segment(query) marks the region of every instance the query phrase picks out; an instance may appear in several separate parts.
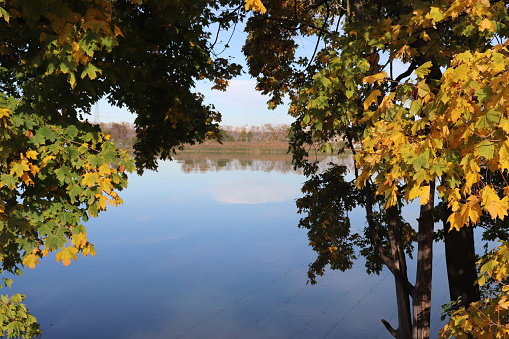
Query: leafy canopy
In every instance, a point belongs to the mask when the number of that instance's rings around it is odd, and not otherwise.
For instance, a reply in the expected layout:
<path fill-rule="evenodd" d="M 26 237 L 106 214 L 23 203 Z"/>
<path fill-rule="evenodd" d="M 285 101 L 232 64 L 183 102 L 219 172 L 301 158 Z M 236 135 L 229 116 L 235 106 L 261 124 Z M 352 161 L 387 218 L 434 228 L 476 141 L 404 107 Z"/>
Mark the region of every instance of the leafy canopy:
<path fill-rule="evenodd" d="M 0 272 L 20 273 L 23 266 L 34 268 L 44 256 L 55 251 L 56 260 L 68 266 L 81 253 L 95 255 L 95 250 L 88 240 L 85 222 L 105 210 L 122 202 L 118 192 L 127 187 L 127 174 L 136 169 L 126 152 L 117 148 L 99 128 L 85 119 L 93 104 L 104 97 L 113 105 L 126 108 L 136 116 L 135 125 L 137 136 L 134 155 L 138 171 L 157 168 L 157 159 L 166 159 L 185 143 L 194 143 L 219 134 L 218 124 L 221 115 L 194 90 L 195 82 L 204 79 L 211 81 L 216 89 L 223 90 L 232 76 L 240 73 L 240 67 L 214 54 L 214 44 L 210 33 L 212 25 L 224 29 L 237 22 L 245 14 L 239 10 L 245 5 L 241 0 L 221 1 L 197 0 L 192 3 L 172 0 L 81 0 L 75 1 L 53 0 L 0 0 Z M 31 317 L 22 317 L 22 323 L 0 323 L 0 331 L 10 337 L 37 335 Z M 17 295 L 12 303 L 4 299 L 0 306 L 17 305 L 23 297 Z M 258 1 L 245 4 L 251 8 L 263 8 Z"/>

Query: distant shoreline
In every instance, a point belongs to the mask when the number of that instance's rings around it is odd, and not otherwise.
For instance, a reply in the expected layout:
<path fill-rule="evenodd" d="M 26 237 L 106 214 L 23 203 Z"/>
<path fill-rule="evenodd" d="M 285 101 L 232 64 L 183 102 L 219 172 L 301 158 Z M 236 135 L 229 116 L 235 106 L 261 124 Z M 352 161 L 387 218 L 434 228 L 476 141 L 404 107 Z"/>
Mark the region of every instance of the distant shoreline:
<path fill-rule="evenodd" d="M 189 145 L 185 145 L 185 149 L 177 153 L 230 153 L 253 154 L 288 154 L 288 142 L 246 142 L 232 141 L 220 143 L 213 141 L 208 141 L 201 144 Z"/>
<path fill-rule="evenodd" d="M 208 141 L 201 144 L 189 145 L 185 145 L 185 149 L 177 152 L 178 153 L 223 153 L 246 154 L 290 154 L 288 142 L 278 141 L 268 142 L 270 141 L 256 141 L 250 142 L 230 141 L 224 142 L 221 144 L 215 141 Z M 316 148 L 317 155 L 322 155 L 327 156 L 328 154 L 318 152 L 318 148 Z M 339 148 L 335 147 L 333 153 L 337 154 Z M 313 153 L 313 147 L 310 147 L 310 153 Z"/>

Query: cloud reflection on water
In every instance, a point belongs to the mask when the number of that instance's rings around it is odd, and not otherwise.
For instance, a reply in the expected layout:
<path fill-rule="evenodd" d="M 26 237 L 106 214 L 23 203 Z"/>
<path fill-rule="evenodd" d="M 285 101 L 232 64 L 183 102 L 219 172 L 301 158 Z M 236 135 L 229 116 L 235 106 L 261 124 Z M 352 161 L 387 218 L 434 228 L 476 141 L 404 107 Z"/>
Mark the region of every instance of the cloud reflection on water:
<path fill-rule="evenodd" d="M 208 154 L 192 153 L 180 153 L 175 158 L 181 165 L 182 173 L 197 173 L 231 171 L 251 171 L 268 174 L 270 171 L 285 174 L 292 173 L 303 175 L 301 170 L 295 170 L 289 155 L 235 154 L 212 153 Z M 214 201 L 227 204 L 259 204 L 285 201 L 296 198 L 301 194 L 295 185 L 279 181 L 270 176 L 265 175 L 259 178 L 243 179 L 237 179 L 229 178 L 207 188 Z M 340 157 L 321 157 L 320 166 L 324 171 L 331 162 L 336 164 L 345 165 L 351 172 L 353 168 L 353 158 L 347 155 Z"/>

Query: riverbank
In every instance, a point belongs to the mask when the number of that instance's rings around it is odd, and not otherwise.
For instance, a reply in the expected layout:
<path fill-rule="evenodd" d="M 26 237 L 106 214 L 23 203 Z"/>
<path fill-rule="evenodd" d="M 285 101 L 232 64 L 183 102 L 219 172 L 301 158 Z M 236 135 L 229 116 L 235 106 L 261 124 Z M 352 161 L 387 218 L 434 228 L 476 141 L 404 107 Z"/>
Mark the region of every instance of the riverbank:
<path fill-rule="evenodd" d="M 215 141 L 208 141 L 201 144 L 189 145 L 185 145 L 184 150 L 178 153 L 223 153 L 246 154 L 288 154 L 288 142 L 243 142 L 235 141 L 219 143 Z"/>
<path fill-rule="evenodd" d="M 201 144 L 191 145 L 185 145 L 185 149 L 177 153 L 221 153 L 244 154 L 289 154 L 289 147 L 288 142 L 280 141 L 276 141 L 268 142 L 264 141 L 250 142 L 242 142 L 236 141 L 224 142 L 221 144 L 215 141 L 208 141 Z M 309 145 L 310 155 L 314 153 L 317 155 L 322 155 L 327 156 L 327 154 L 318 152 L 318 146 Z M 338 143 L 332 152 L 337 154 L 338 150 L 344 145 Z"/>

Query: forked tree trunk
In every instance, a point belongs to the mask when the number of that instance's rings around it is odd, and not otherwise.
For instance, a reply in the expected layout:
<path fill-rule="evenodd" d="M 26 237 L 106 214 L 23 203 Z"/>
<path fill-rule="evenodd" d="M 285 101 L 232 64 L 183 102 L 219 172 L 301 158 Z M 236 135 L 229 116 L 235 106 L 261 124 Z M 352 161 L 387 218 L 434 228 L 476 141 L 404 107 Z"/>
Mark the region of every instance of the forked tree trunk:
<path fill-rule="evenodd" d="M 460 306 L 467 307 L 470 303 L 480 300 L 480 295 L 479 287 L 476 283 L 477 278 L 476 263 L 474 241 L 474 232 L 472 227 L 464 227 L 459 230 L 451 229 L 450 224 L 446 220 L 452 211 L 446 206 L 444 206 L 444 213 L 443 222 L 445 233 L 445 253 L 449 286 L 450 300 L 454 301 L 461 297 L 461 301 Z"/>
<path fill-rule="evenodd" d="M 400 224 L 398 221 L 399 211 L 394 205 L 387 210 L 388 226 L 388 236 L 391 247 L 391 253 L 393 261 L 397 269 L 400 271 L 403 278 L 408 281 L 406 261 L 403 245 L 402 234 Z M 412 334 L 412 323 L 411 312 L 408 285 L 399 278 L 395 277 L 396 296 L 397 302 L 398 324 L 398 328 L 392 333 L 395 338 L 410 338 Z M 384 321 L 384 325 L 389 329 L 388 324 Z"/>
<path fill-rule="evenodd" d="M 429 183 L 430 187 L 430 196 L 428 201 L 425 205 L 421 205 L 420 214 L 418 221 L 418 245 L 417 264 L 416 281 L 414 290 L 412 295 L 413 307 L 413 339 L 426 339 L 430 337 L 430 320 L 431 300 L 432 278 L 433 242 L 434 223 L 433 216 L 435 184 L 433 181 Z"/>

